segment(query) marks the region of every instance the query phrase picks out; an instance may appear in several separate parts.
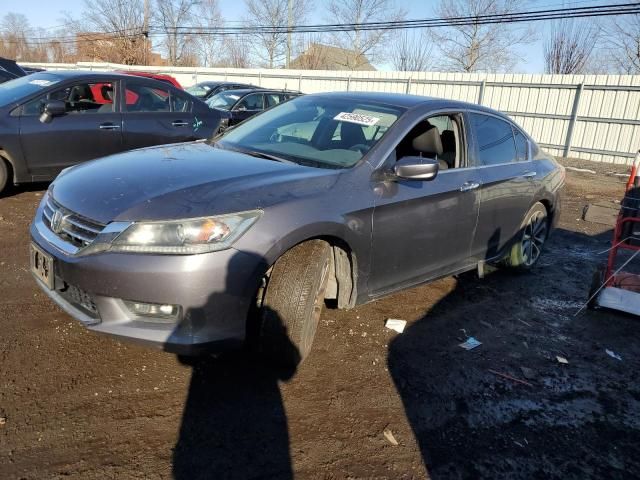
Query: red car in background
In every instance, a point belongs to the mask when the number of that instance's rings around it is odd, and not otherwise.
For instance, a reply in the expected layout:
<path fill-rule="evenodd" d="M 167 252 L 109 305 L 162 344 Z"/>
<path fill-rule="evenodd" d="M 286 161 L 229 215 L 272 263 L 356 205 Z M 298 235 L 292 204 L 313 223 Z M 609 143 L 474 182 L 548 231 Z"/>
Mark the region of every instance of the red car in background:
<path fill-rule="evenodd" d="M 183 89 L 180 83 L 173 77 L 169 75 L 165 74 L 159 74 L 146 72 L 136 71 L 124 71 L 118 71 L 125 74 L 144 77 L 148 78 L 152 78 L 163 82 L 168 83 L 179 89 Z"/>

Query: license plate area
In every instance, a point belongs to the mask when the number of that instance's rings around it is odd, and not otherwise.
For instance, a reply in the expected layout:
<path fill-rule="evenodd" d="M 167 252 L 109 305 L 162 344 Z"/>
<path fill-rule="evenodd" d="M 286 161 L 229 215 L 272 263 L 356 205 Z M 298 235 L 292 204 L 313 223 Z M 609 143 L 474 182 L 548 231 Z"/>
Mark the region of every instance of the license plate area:
<path fill-rule="evenodd" d="M 30 265 L 32 273 L 46 285 L 50 289 L 54 289 L 54 261 L 53 257 L 45 252 L 33 243 L 30 244 Z"/>

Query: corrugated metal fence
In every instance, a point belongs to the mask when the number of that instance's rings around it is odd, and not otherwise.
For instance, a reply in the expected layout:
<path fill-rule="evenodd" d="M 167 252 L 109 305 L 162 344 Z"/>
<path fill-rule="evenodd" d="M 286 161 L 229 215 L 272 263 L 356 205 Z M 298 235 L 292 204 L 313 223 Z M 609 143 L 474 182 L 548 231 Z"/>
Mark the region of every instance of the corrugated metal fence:
<path fill-rule="evenodd" d="M 640 75 L 547 75 L 525 74 L 478 74 L 411 72 L 365 72 L 247 69 L 190 68 L 182 67 L 135 67 L 111 64 L 81 62 L 77 64 L 27 64 L 48 69 L 117 70 L 140 70 L 174 75 L 185 87 L 204 80 L 225 80 L 256 84 L 263 87 L 296 89 L 306 93 L 330 91 L 384 91 L 441 97 L 481 104 L 507 113 L 536 139 L 549 153 L 559 156 L 570 156 L 601 162 L 630 164 L 640 147 Z"/>

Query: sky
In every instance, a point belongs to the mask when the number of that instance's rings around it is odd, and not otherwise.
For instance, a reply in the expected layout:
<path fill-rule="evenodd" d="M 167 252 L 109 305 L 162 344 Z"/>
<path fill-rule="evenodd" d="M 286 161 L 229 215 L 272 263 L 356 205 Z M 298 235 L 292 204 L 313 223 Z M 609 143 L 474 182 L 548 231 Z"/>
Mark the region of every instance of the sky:
<path fill-rule="evenodd" d="M 64 0 L 60 1 L 42 0 L 0 0 L 0 12 L 12 12 L 25 14 L 33 27 L 40 27 L 47 28 L 59 25 L 63 16 L 61 12 L 66 11 L 76 14 L 84 9 L 84 0 Z M 543 54 L 543 40 L 547 31 L 547 22 L 535 22 L 533 25 L 537 38 L 527 45 L 518 48 L 517 52 L 521 59 L 513 72 L 522 73 L 540 73 L 544 71 Z M 529 8 L 534 9 L 589 6 L 616 3 L 626 3 L 622 0 L 529 0 Z M 397 4 L 407 11 L 407 19 L 421 19 L 434 17 L 433 10 L 437 0 L 397 0 Z M 228 21 L 239 21 L 244 13 L 244 2 L 240 0 L 219 0 L 219 5 L 223 18 Z M 315 8 L 309 21 L 313 23 L 322 23 L 327 20 L 323 17 L 322 8 Z M 324 2 L 321 0 L 310 0 L 319 6 Z M 381 69 L 390 69 L 385 64 Z"/>

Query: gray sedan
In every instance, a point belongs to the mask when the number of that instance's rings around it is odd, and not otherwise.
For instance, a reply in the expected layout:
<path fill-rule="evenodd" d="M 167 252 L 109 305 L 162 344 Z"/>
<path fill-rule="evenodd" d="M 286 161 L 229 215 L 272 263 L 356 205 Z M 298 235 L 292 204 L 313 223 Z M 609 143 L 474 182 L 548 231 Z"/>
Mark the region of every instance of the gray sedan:
<path fill-rule="evenodd" d="M 31 270 L 41 288 L 63 309 L 94 331 L 152 344 L 173 352 L 194 353 L 231 347 L 247 341 L 263 352 L 286 363 L 296 363 L 308 355 L 323 307 L 351 308 L 384 295 L 444 276 L 493 265 L 529 269 L 537 262 L 549 233 L 558 219 L 565 170 L 541 150 L 521 128 L 501 113 L 474 104 L 406 95 L 366 93 L 333 93 L 303 96 L 273 108 L 232 129 L 212 141 L 147 148 L 104 158 L 64 170 L 51 186 L 39 206 L 31 228 Z"/>

